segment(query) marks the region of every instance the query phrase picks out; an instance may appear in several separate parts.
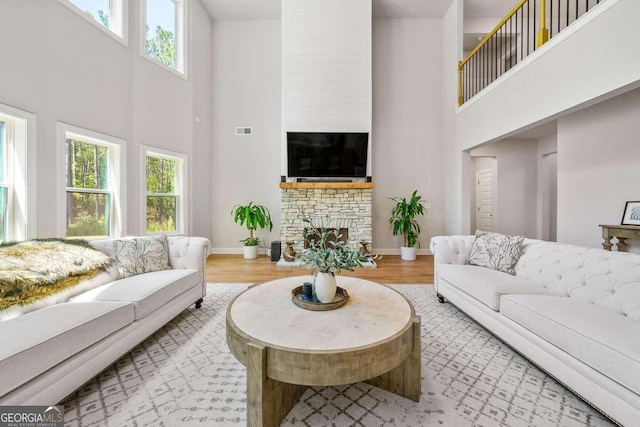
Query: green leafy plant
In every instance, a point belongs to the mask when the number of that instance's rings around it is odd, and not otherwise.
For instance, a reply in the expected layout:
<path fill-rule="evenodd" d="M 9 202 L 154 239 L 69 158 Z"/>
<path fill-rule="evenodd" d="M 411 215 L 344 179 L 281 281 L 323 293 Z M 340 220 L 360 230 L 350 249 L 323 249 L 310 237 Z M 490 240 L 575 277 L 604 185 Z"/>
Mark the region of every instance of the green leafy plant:
<path fill-rule="evenodd" d="M 412 194 L 409 201 L 405 198 L 401 198 L 397 197 L 391 198 L 396 204 L 392 211 L 392 216 L 388 219 L 392 227 L 393 236 L 402 235 L 404 239 L 404 247 L 412 247 L 419 243 L 418 237 L 421 231 L 420 226 L 414 218 L 418 215 L 424 215 L 428 210 L 429 206 L 415 190 Z"/>
<path fill-rule="evenodd" d="M 241 241 L 246 246 L 257 246 L 259 243 L 259 239 L 253 236 L 253 232 L 258 229 L 268 228 L 270 232 L 273 226 L 269 210 L 265 207 L 260 205 L 255 205 L 251 202 L 247 205 L 237 205 L 233 207 L 231 213 L 234 217 L 234 222 L 245 225 L 249 231 L 249 237 Z"/>
<path fill-rule="evenodd" d="M 313 224 L 311 220 L 307 217 L 303 216 L 301 220 L 305 227 L 305 240 L 309 247 L 302 253 L 301 258 L 305 266 L 312 269 L 311 273 L 313 276 L 316 272 L 329 273 L 333 275 L 338 274 L 343 270 L 353 271 L 355 267 L 362 267 L 357 251 L 351 248 L 341 239 L 342 237 L 335 229 L 319 228 Z"/>

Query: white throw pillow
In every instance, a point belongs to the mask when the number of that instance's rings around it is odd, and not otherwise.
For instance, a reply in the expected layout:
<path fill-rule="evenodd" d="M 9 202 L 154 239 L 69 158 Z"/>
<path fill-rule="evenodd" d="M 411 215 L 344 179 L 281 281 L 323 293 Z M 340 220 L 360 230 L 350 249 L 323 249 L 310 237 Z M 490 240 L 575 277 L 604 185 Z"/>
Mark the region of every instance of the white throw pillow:
<path fill-rule="evenodd" d="M 475 234 L 476 238 L 471 247 L 468 259 L 468 264 L 489 268 L 510 274 L 515 276 L 515 271 L 514 267 L 522 254 L 522 244 L 525 238 L 521 236 L 507 236 L 502 234 L 477 230 Z"/>
<path fill-rule="evenodd" d="M 143 273 L 170 269 L 169 262 L 169 257 L 168 240 L 166 235 L 154 236 L 114 240 L 115 256 L 116 263 L 118 270 L 118 278 L 120 279 Z"/>

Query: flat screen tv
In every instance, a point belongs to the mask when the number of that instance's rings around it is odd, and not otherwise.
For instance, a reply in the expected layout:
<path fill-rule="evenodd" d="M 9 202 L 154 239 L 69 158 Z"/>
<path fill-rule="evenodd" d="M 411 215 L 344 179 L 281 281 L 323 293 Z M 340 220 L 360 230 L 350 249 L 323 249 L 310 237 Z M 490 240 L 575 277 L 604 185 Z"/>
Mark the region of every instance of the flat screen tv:
<path fill-rule="evenodd" d="M 366 173 L 369 133 L 349 133 L 287 132 L 287 151 L 288 177 L 315 178 L 366 178 Z"/>

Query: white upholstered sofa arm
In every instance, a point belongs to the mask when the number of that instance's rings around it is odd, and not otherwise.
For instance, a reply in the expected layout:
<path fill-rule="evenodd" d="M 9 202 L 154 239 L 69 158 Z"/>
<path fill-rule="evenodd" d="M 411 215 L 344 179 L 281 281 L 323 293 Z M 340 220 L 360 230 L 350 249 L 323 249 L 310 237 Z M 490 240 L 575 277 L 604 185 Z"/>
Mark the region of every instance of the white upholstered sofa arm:
<path fill-rule="evenodd" d="M 210 243 L 208 239 L 201 237 L 168 236 L 169 250 L 169 263 L 173 269 L 195 269 L 200 270 L 201 278 L 201 283 L 205 282 L 204 274 L 205 270 L 206 260 L 209 253 Z"/>
<path fill-rule="evenodd" d="M 431 251 L 434 255 L 434 260 L 436 264 L 466 264 L 470 249 L 476 237 L 472 235 L 455 235 L 453 236 L 436 236 L 431 239 L 430 246 Z"/>
<path fill-rule="evenodd" d="M 430 249 L 434 256 L 434 283 L 437 293 L 439 277 L 439 265 L 444 264 L 466 264 L 470 249 L 475 239 L 475 235 L 456 235 L 452 236 L 433 236 L 430 242 Z"/>

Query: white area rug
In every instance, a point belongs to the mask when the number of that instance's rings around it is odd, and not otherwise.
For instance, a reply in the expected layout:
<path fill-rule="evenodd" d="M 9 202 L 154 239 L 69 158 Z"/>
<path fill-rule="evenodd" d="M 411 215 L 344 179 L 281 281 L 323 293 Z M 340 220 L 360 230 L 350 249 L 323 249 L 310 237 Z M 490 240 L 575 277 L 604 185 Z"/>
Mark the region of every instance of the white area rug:
<path fill-rule="evenodd" d="M 612 426 L 607 419 L 509 348 L 450 304 L 438 304 L 432 285 L 393 285 L 414 303 L 417 314 L 422 315 L 422 395 L 419 404 L 363 383 L 342 386 L 309 388 L 283 422 L 283 426 L 551 426 Z M 65 426 L 246 426 L 246 394 L 245 369 L 228 350 L 225 337 L 225 310 L 232 297 L 246 288 L 247 284 L 208 284 L 208 294 L 200 310 L 189 308 L 65 401 Z"/>

